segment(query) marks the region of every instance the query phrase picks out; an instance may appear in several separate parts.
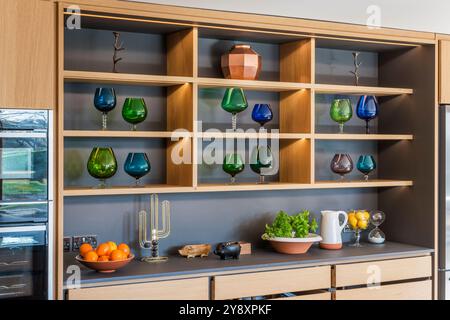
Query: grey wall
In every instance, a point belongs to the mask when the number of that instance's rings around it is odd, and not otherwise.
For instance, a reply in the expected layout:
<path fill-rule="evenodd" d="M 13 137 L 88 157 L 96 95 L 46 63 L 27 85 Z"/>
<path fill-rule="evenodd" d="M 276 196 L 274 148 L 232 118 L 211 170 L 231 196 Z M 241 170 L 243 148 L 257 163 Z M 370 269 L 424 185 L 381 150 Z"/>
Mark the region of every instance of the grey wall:
<path fill-rule="evenodd" d="M 249 0 L 245 1 L 233 0 L 217 0 L 213 1 L 203 0 L 123 0 L 130 1 L 165 4 L 170 5 L 237 12 L 251 13 L 329 21 L 366 25 L 370 13 L 366 12 L 369 6 L 376 5 L 380 8 L 381 18 L 381 26 L 384 27 L 423 31 L 445 33 L 450 34 L 450 25 L 448 21 L 448 12 L 450 12 L 450 2 L 446 0 L 430 0 L 426 1 L 420 0 L 346 0 L 337 1 L 333 0 L 318 0 L 314 1 L 306 0 Z"/>

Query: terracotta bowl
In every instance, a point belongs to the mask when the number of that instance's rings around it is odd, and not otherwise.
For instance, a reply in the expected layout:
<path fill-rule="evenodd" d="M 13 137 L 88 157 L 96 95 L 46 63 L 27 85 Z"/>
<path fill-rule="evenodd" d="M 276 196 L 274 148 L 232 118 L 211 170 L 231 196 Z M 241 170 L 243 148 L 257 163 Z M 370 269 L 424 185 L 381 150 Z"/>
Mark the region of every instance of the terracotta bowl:
<path fill-rule="evenodd" d="M 129 262 L 133 260 L 135 256 L 131 253 L 127 260 L 117 261 L 102 261 L 92 262 L 84 261 L 82 257 L 79 255 L 74 258 L 83 265 L 90 269 L 103 273 L 112 273 L 128 264 Z"/>
<path fill-rule="evenodd" d="M 315 234 L 310 234 L 304 238 L 280 238 L 282 237 L 272 238 L 268 239 L 275 250 L 280 253 L 287 254 L 303 254 L 307 252 L 310 248 L 314 242 L 319 242 L 323 239 L 321 237 Z"/>

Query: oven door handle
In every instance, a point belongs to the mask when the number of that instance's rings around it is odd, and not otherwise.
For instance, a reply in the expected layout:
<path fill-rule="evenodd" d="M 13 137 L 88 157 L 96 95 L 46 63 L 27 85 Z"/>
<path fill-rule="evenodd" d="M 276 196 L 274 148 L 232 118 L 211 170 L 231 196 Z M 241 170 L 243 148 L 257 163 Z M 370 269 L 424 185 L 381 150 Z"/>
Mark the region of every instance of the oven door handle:
<path fill-rule="evenodd" d="M 10 263 L 4 262 L 0 262 L 0 267 L 5 266 L 16 266 L 25 265 L 30 263 L 30 261 L 15 261 Z"/>
<path fill-rule="evenodd" d="M 12 233 L 25 232 L 42 231 L 46 231 L 47 229 L 46 225 L 39 225 L 37 226 L 31 226 L 11 227 L 6 227 L 0 228 L 0 234 L 5 233 Z"/>
<path fill-rule="evenodd" d="M 9 138 L 16 138 L 29 139 L 27 138 L 34 139 L 46 139 L 47 137 L 47 132 L 23 131 L 0 131 L 0 139 Z"/>
<path fill-rule="evenodd" d="M 23 283 L 18 283 L 20 284 L 15 284 L 10 286 L 2 285 L 0 285 L 0 290 L 4 290 L 19 289 L 23 288 L 27 286 L 27 284 Z"/>

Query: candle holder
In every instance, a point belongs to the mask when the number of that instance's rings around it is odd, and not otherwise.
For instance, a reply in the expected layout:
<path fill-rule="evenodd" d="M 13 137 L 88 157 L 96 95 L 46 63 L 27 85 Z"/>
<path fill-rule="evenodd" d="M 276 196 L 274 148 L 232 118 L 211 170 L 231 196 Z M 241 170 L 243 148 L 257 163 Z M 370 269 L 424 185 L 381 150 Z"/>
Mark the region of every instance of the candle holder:
<path fill-rule="evenodd" d="M 144 249 L 151 249 L 151 257 L 142 257 L 141 261 L 152 263 L 163 262 L 167 261 L 169 257 L 163 257 L 159 256 L 159 240 L 168 237 L 170 234 L 170 201 L 163 201 L 161 205 L 162 213 L 162 224 L 161 229 L 159 223 L 159 200 L 157 194 L 151 195 L 150 218 L 151 239 L 148 239 L 147 234 L 147 212 L 142 210 L 139 214 L 139 239 L 140 247 Z"/>

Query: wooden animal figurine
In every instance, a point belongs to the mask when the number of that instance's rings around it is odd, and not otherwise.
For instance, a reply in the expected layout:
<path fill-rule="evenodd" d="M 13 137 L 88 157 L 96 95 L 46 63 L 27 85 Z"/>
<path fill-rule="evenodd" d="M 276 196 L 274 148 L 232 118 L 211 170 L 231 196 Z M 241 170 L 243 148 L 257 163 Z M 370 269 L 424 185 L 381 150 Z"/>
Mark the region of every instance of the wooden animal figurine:
<path fill-rule="evenodd" d="M 180 255 L 189 258 L 202 257 L 207 257 L 209 254 L 211 250 L 211 245 L 207 244 L 202 244 L 198 245 L 187 245 L 182 248 L 178 251 Z"/>

